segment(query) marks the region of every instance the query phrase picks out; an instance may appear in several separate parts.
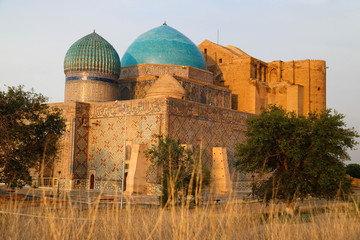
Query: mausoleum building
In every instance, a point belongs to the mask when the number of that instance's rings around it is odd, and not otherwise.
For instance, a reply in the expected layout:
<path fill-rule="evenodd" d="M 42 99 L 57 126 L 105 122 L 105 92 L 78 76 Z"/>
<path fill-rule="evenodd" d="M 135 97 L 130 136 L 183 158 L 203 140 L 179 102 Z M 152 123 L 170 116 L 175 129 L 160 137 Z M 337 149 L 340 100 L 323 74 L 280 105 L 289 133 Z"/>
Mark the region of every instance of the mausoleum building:
<path fill-rule="evenodd" d="M 52 104 L 52 106 L 61 108 L 66 121 L 67 131 L 60 141 L 61 149 L 56 166 L 51 177 L 60 179 L 62 188 L 110 191 L 120 191 L 123 176 L 127 194 L 154 194 L 158 186 L 155 180 L 157 169 L 152 169 L 145 155 L 145 149 L 156 142 L 155 134 L 162 134 L 178 139 L 202 159 L 210 169 L 212 177 L 212 189 L 219 194 L 225 194 L 246 187 L 246 176 L 234 173 L 233 160 L 235 152 L 235 144 L 244 140 L 245 120 L 269 104 L 277 104 L 303 115 L 309 111 L 325 109 L 325 61 L 313 60 L 294 61 L 288 62 L 276 61 L 268 63 L 252 57 L 236 47 L 230 46 L 224 47 L 206 40 L 197 47 L 191 40 L 175 29 L 165 24 L 141 35 L 130 45 L 121 60 L 112 45 L 94 31 L 94 32 L 78 40 L 69 48 L 64 61 L 65 83 L 65 102 Z"/>

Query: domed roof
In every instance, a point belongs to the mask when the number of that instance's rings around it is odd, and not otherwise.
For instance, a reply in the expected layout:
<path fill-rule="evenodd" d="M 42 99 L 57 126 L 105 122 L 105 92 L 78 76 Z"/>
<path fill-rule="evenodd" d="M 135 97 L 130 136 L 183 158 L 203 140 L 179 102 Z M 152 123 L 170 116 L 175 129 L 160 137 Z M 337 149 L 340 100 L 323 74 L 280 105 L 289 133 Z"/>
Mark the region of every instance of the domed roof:
<path fill-rule="evenodd" d="M 206 66 L 204 58 L 202 54 L 198 48 L 191 40 L 181 33 L 173 28 L 168 26 L 164 22 L 164 25 L 150 30 L 139 36 L 129 47 L 122 58 L 122 66 L 127 66 L 146 63 L 189 66 L 201 69 L 206 70 Z"/>
<path fill-rule="evenodd" d="M 152 98 L 166 98 L 170 97 L 174 98 L 183 99 L 185 98 L 186 92 L 184 88 L 181 85 L 173 76 L 169 74 L 165 74 L 165 75 L 160 76 L 158 80 L 151 86 L 146 95 L 145 99 Z"/>
<path fill-rule="evenodd" d="M 94 32 L 80 39 L 73 44 L 69 49 L 66 54 L 64 62 L 64 72 L 66 73 L 69 71 L 100 71 L 98 72 L 113 74 L 119 76 L 120 74 L 120 60 L 118 55 L 116 51 L 109 42 L 108 42 L 94 31 Z"/>

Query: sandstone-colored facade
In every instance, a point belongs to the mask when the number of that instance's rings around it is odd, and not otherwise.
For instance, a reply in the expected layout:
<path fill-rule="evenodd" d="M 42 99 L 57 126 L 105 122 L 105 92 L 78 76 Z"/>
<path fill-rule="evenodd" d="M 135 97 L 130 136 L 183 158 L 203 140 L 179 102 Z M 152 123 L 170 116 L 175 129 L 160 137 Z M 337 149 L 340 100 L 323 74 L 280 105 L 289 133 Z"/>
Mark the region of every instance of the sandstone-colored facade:
<path fill-rule="evenodd" d="M 214 84 L 228 87 L 232 92 L 232 108 L 237 110 L 256 114 L 260 113 L 262 107 L 266 107 L 269 104 L 275 104 L 280 105 L 286 109 L 301 114 L 306 114 L 311 111 L 318 110 L 324 110 L 326 107 L 326 63 L 322 60 L 305 60 L 285 62 L 281 61 L 265 62 L 251 56 L 236 47 L 230 46 L 225 47 L 205 40 L 198 47 L 203 53 L 208 68 L 214 75 Z"/>

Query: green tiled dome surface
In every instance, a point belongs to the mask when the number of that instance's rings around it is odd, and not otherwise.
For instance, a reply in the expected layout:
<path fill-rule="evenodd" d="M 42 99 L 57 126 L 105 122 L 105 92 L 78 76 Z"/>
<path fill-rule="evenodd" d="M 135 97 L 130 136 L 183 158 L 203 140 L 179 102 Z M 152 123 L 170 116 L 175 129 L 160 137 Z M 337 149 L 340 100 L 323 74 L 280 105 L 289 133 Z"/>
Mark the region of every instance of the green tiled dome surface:
<path fill-rule="evenodd" d="M 120 74 L 120 60 L 118 55 L 116 51 L 112 46 L 112 45 L 94 31 L 94 32 L 80 39 L 73 44 L 69 49 L 66 54 L 64 62 L 64 72 L 73 71 L 96 71 L 104 73 L 113 74 L 119 76 Z"/>

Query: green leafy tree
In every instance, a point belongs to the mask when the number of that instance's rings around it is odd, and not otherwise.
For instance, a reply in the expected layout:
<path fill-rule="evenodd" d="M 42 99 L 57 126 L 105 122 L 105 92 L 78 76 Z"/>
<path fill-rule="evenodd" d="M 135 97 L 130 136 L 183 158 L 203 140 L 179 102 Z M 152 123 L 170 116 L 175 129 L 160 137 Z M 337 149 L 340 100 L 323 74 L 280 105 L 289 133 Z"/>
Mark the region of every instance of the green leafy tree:
<path fill-rule="evenodd" d="M 45 166 L 51 165 L 55 158 L 58 148 L 58 141 L 65 129 L 65 123 L 61 115 L 61 110 L 54 108 L 50 109 L 45 103 L 48 99 L 40 94 L 35 93 L 32 91 L 24 91 L 22 86 L 8 88 L 7 92 L 0 90 L 0 130 L 1 134 L 0 141 L 0 181 L 5 183 L 12 188 L 21 187 L 27 184 L 31 184 L 32 179 L 29 173 L 30 168 L 37 169 L 41 176 L 43 174 Z"/>
<path fill-rule="evenodd" d="M 350 180 L 346 177 L 344 161 L 350 159 L 346 151 L 348 148 L 352 149 L 357 143 L 354 139 L 359 136 L 355 130 L 346 128 L 343 114 L 333 113 L 329 110 L 318 113 L 311 113 L 307 116 L 298 115 L 293 112 L 287 112 L 281 108 L 273 105 L 257 116 L 247 119 L 246 140 L 236 146 L 235 164 L 238 170 L 258 173 L 261 177 L 268 174 L 253 186 L 256 196 L 266 201 L 273 200 L 281 200 L 287 203 L 288 208 L 293 208 L 293 204 L 296 198 L 303 199 L 310 196 L 329 199 L 339 196 L 346 197 L 351 191 Z"/>
<path fill-rule="evenodd" d="M 348 164 L 346 167 L 346 174 L 347 174 L 354 178 L 360 178 L 360 164 Z"/>
<path fill-rule="evenodd" d="M 204 165 L 199 161 L 194 161 L 192 152 L 181 145 L 180 141 L 167 136 L 160 135 L 156 135 L 159 144 L 154 144 L 147 150 L 146 155 L 150 160 L 153 167 L 159 170 L 157 181 L 161 186 L 161 203 L 164 207 L 168 201 L 172 200 L 176 203 L 179 191 L 181 191 L 186 195 L 194 194 L 198 195 L 201 190 L 201 186 L 209 185 L 210 179 L 210 173 Z"/>

